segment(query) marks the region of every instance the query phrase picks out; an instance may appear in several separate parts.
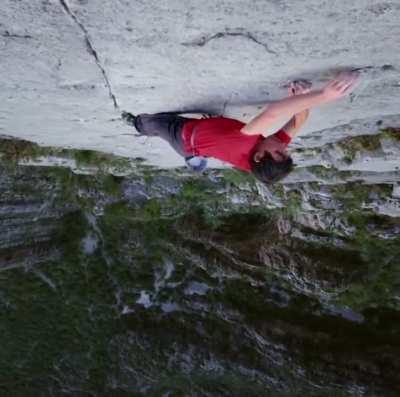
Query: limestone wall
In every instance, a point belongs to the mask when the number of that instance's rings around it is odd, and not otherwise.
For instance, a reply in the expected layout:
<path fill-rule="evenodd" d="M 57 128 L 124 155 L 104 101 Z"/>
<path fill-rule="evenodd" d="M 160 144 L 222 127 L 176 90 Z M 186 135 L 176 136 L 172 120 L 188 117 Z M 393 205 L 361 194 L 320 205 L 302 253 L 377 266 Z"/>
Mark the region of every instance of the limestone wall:
<path fill-rule="evenodd" d="M 318 144 L 349 134 L 365 133 L 358 126 L 371 129 L 380 120 L 391 125 L 398 120 L 400 76 L 400 54 L 398 50 L 400 3 L 396 1 L 357 0 L 352 2 L 309 0 L 202 1 L 54 0 L 28 1 L 2 0 L 0 17 L 0 133 L 31 140 L 40 144 L 99 150 L 125 156 L 146 158 L 150 163 L 161 166 L 180 166 L 181 161 L 168 146 L 159 140 L 134 137 L 132 129 L 123 125 L 120 119 L 120 111 L 147 112 L 182 109 L 203 108 L 246 120 L 265 102 L 285 95 L 285 85 L 293 78 L 309 78 L 316 86 L 322 84 L 341 68 L 360 68 L 363 78 L 360 86 L 350 98 L 314 111 L 303 138 L 293 144 L 304 145 L 315 135 L 320 137 Z"/>

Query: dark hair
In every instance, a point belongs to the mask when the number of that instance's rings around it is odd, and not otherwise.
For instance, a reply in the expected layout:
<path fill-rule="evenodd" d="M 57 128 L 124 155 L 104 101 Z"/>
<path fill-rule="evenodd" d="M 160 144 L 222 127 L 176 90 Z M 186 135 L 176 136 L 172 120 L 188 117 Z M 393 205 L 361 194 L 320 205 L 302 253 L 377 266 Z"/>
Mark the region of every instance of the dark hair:
<path fill-rule="evenodd" d="M 274 183 L 282 179 L 290 173 L 294 169 L 293 162 L 291 157 L 279 162 L 274 160 L 268 153 L 261 162 L 255 162 L 254 159 L 251 159 L 251 165 L 252 171 L 255 177 L 264 183 L 269 184 Z"/>

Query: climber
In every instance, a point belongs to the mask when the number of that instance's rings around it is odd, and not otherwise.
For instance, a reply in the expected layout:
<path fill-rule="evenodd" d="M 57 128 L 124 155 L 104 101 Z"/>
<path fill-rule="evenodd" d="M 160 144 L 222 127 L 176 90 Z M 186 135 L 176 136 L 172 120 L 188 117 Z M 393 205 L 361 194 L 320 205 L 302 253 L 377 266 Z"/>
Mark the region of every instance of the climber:
<path fill-rule="evenodd" d="M 359 76 L 358 72 L 342 72 L 322 89 L 316 90 L 311 90 L 311 84 L 305 81 L 296 81 L 291 83 L 289 87 L 289 97 L 269 103 L 266 109 L 246 124 L 234 119 L 223 117 L 214 117 L 199 119 L 188 118 L 182 117 L 182 113 L 171 112 L 152 114 L 141 114 L 136 116 L 123 111 L 122 118 L 129 124 L 135 126 L 140 135 L 157 136 L 166 140 L 181 155 L 185 158 L 189 166 L 198 171 L 202 171 L 205 167 L 207 157 L 213 157 L 228 163 L 241 170 L 253 173 L 255 177 L 267 184 L 275 182 L 285 177 L 293 168 L 293 162 L 286 149 L 288 145 L 297 134 L 309 116 L 309 109 L 341 98 L 352 91 Z M 282 118 L 291 116 L 290 120 L 277 132 L 272 135 L 267 136 L 266 130 Z"/>

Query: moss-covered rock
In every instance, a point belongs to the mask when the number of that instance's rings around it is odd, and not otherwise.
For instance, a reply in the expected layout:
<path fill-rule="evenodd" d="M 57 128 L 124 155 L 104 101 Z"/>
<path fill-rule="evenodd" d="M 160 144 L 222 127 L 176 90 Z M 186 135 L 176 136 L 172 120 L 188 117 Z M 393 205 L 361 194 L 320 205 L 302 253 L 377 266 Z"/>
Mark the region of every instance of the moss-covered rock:
<path fill-rule="evenodd" d="M 4 395 L 20 395 L 72 393 L 78 395 L 259 395 L 353 395 L 362 388 L 368 395 L 390 395 L 398 390 L 400 331 L 399 322 L 398 219 L 380 214 L 374 207 L 392 196 L 394 182 L 367 184 L 347 180 L 341 173 L 339 185 L 333 172 L 324 168 L 321 182 L 301 182 L 263 187 L 250 177 L 239 173 L 213 170 L 202 176 L 188 174 L 185 170 L 156 170 L 131 161 L 124 175 L 109 172 L 119 160 L 87 152 L 77 155 L 63 153 L 78 161 L 80 167 L 96 167 L 92 174 L 77 174 L 69 168 L 18 166 L 0 168 L 0 304 L 1 308 L 0 389 Z"/>

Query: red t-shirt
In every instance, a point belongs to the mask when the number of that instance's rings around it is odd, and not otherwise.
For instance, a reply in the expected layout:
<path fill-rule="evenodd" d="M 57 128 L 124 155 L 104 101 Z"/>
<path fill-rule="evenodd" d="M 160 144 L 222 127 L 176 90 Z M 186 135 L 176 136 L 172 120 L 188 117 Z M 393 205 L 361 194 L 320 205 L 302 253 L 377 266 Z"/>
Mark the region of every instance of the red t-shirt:
<path fill-rule="evenodd" d="M 264 138 L 263 135 L 247 135 L 240 132 L 245 123 L 237 120 L 223 117 L 215 117 L 215 118 L 191 120 L 185 123 L 182 134 L 185 150 L 190 153 L 197 156 L 212 157 L 230 163 L 235 167 L 248 172 L 251 172 L 250 158 L 255 147 Z M 279 131 L 276 136 L 285 143 L 289 145 L 291 138 L 283 131 Z"/>

